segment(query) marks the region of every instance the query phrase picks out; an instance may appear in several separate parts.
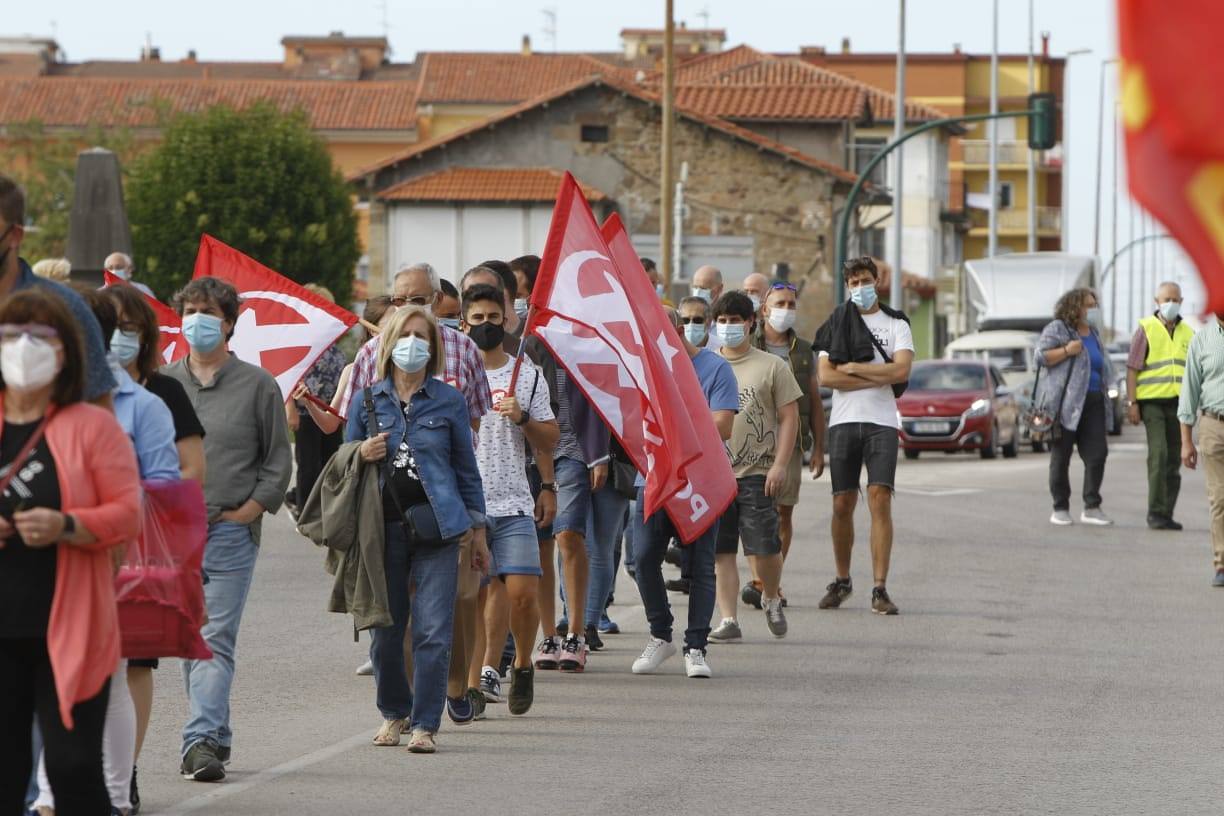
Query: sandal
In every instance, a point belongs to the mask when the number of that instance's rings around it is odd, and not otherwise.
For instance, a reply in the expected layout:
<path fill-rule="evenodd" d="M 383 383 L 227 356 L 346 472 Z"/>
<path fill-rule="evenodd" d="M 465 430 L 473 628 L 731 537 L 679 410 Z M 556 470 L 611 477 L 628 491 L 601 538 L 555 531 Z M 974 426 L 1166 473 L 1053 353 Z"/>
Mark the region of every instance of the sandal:
<path fill-rule="evenodd" d="M 423 754 L 432 754 L 436 752 L 436 742 L 433 733 L 422 729 L 414 729 L 408 744 L 408 751 L 412 753 Z"/>
<path fill-rule="evenodd" d="M 401 739 L 401 734 L 406 725 L 406 719 L 390 719 L 384 721 L 378 732 L 373 739 L 374 745 L 385 747 L 399 746 Z"/>

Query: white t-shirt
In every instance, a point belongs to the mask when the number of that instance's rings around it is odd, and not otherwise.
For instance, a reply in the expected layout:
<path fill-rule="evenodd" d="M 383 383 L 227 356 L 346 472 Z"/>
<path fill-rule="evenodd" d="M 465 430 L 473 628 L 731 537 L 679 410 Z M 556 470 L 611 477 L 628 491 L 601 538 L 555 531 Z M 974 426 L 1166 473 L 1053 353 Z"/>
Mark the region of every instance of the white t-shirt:
<path fill-rule="evenodd" d="M 866 423 L 899 429 L 896 402 L 891 386 L 881 386 L 876 388 L 848 391 L 834 390 L 829 425 L 857 423 Z M 903 350 L 915 351 L 910 325 L 906 321 L 890 317 L 882 309 L 874 313 L 862 315 L 867 327 L 887 352 L 889 357 L 894 359 L 897 352 Z M 874 363 L 885 363 L 877 348 L 874 354 Z M 821 357 L 828 357 L 827 352 L 821 352 Z"/>
<path fill-rule="evenodd" d="M 515 361 L 512 357 L 499 369 L 485 369 L 492 398 L 492 410 L 481 419 L 477 459 L 484 489 L 487 515 L 496 517 L 533 514 L 535 506 L 526 475 L 527 453 L 522 429 L 496 411 L 502 397 L 508 392 Z M 540 369 L 529 360 L 523 360 L 515 391 L 520 406 L 534 421 L 549 421 L 555 418 L 551 409 L 548 384 Z"/>

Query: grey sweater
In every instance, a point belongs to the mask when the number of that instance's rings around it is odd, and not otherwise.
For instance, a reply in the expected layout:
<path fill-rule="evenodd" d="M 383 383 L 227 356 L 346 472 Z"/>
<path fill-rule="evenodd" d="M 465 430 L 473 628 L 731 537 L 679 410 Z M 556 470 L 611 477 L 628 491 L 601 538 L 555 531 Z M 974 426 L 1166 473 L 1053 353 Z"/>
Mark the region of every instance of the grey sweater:
<path fill-rule="evenodd" d="M 252 498 L 273 515 L 281 506 L 291 477 L 292 459 L 282 394 L 276 380 L 266 371 L 231 356 L 209 385 L 202 387 L 184 358 L 164 367 L 163 373 L 179 381 L 186 391 L 205 430 L 204 444 L 207 470 L 204 491 L 209 520 L 214 523 L 222 512 L 235 509 Z M 260 524 L 259 520 L 252 525 L 252 533 L 258 543 Z"/>

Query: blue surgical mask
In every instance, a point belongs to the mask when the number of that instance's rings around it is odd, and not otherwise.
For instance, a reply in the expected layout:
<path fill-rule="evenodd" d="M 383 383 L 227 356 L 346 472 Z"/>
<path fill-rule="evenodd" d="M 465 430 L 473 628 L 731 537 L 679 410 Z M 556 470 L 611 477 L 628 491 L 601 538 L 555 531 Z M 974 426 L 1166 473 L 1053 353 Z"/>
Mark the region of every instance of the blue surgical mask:
<path fill-rule="evenodd" d="M 116 329 L 112 335 L 110 342 L 110 350 L 121 365 L 127 367 L 139 354 L 141 346 L 139 333 L 127 332 Z"/>
<path fill-rule="evenodd" d="M 1163 303 L 1159 304 L 1159 313 L 1163 320 L 1170 322 L 1176 321 L 1180 314 L 1180 304 L 1176 301 L 1168 301 Z"/>
<path fill-rule="evenodd" d="M 683 326 L 685 338 L 692 344 L 699 347 L 706 339 L 706 328 L 704 324 L 690 323 Z"/>
<path fill-rule="evenodd" d="M 700 298 L 708 304 L 711 303 L 712 291 L 707 288 L 691 287 L 691 295 L 694 297 Z"/>
<path fill-rule="evenodd" d="M 716 329 L 719 338 L 723 345 L 732 348 L 737 348 L 743 343 L 746 336 L 746 324 L 741 324 L 719 323 Z"/>
<path fill-rule="evenodd" d="M 225 341 L 222 329 L 222 320 L 216 316 L 203 313 L 195 313 L 182 318 L 182 333 L 192 350 L 204 353 L 212 352 Z"/>
<path fill-rule="evenodd" d="M 665 289 L 663 284 L 661 283 L 655 286 L 655 290 L 657 295 L 661 299 L 663 298 Z"/>
<path fill-rule="evenodd" d="M 455 330 L 460 330 L 460 319 L 457 317 L 453 317 L 449 318 L 438 318 L 437 322 L 442 325 Z"/>
<path fill-rule="evenodd" d="M 430 345 L 428 341 L 415 336 L 401 337 L 396 343 L 392 352 L 392 359 L 395 365 L 403 371 L 410 374 L 421 371 L 430 360 Z"/>
<path fill-rule="evenodd" d="M 1102 313 L 1099 307 L 1090 307 L 1086 313 L 1086 320 L 1091 327 L 1099 329 L 1101 326 Z"/>
<path fill-rule="evenodd" d="M 519 298 L 514 301 L 513 308 L 516 315 L 521 319 L 526 319 L 529 311 L 529 301 L 525 298 Z"/>
<path fill-rule="evenodd" d="M 851 288 L 850 293 L 851 299 L 858 308 L 868 310 L 874 307 L 877 301 L 877 296 L 875 284 L 865 284 L 860 286 Z"/>

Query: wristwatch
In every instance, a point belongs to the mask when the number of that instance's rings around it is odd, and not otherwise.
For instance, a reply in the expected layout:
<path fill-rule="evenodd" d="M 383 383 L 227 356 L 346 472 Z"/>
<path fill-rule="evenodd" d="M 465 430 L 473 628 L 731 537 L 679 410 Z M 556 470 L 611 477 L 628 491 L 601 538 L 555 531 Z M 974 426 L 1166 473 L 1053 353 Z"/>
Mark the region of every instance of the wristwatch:
<path fill-rule="evenodd" d="M 515 424 L 521 427 L 527 424 L 531 421 L 531 417 L 526 411 L 522 411 L 521 414 L 520 420 L 517 422 Z"/>
<path fill-rule="evenodd" d="M 63 530 L 60 537 L 61 540 L 71 538 L 75 533 L 76 526 L 74 517 L 72 515 L 64 513 L 62 514 L 64 519 Z"/>
<path fill-rule="evenodd" d="M 541 482 L 540 487 L 541 491 L 547 491 L 555 493 L 557 492 L 557 484 L 554 482 Z"/>

